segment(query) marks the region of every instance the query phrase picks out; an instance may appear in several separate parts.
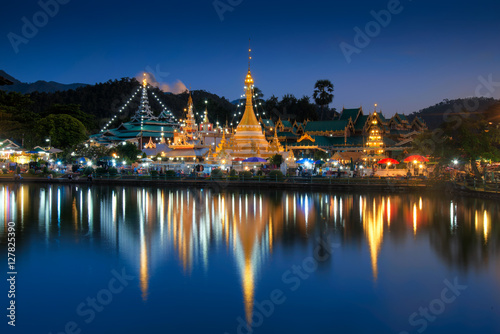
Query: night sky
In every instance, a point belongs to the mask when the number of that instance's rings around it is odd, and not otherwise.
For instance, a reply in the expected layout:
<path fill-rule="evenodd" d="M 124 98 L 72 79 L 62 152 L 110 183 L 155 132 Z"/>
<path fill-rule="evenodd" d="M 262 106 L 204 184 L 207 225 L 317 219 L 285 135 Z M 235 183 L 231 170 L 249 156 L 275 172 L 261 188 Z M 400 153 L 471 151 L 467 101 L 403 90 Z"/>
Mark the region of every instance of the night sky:
<path fill-rule="evenodd" d="M 133 77 L 145 70 L 151 70 L 163 88 L 176 89 L 183 84 L 196 90 L 202 89 L 233 100 L 243 94 L 243 83 L 247 67 L 248 38 L 251 38 L 252 68 L 256 86 L 262 90 L 266 99 L 273 94 L 280 97 L 289 92 L 298 97 L 312 95 L 314 83 L 319 79 L 330 79 L 335 85 L 335 97 L 331 106 L 338 108 L 363 106 L 365 111 L 371 111 L 375 102 L 387 116 L 398 112 L 409 113 L 447 99 L 487 94 L 500 99 L 500 4 L 497 0 L 452 1 L 402 0 L 399 4 L 395 1 L 257 1 L 243 0 L 171 1 L 78 1 L 58 0 L 62 3 L 53 17 L 39 13 L 43 9 L 37 1 L 14 1 L 2 3 L 0 68 L 23 82 L 42 80 L 70 83 L 78 82 L 91 84 L 124 77 Z M 387 25 L 376 23 L 371 11 L 379 12 L 389 7 L 393 12 Z M 31 24 L 35 21 L 40 26 L 35 34 L 23 36 L 23 16 Z M 365 33 L 368 23 L 370 40 L 355 39 L 355 26 Z M 496 84 L 490 85 L 490 91 L 481 85 L 480 77 L 487 81 L 489 75 Z M 355 49 L 347 58 L 340 46 L 341 42 Z"/>

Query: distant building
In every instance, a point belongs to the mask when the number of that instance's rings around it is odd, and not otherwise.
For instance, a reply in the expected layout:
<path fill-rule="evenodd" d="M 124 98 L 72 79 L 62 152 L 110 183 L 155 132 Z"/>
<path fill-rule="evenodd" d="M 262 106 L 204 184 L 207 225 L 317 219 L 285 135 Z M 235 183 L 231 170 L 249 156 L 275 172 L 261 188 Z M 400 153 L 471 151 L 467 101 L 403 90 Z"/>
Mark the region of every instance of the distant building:
<path fill-rule="evenodd" d="M 288 147 L 296 151 L 296 155 L 308 155 L 317 150 L 328 151 L 332 153 L 337 152 L 363 152 L 368 160 L 397 154 L 409 149 L 414 137 L 428 128 L 421 118 L 416 117 L 410 122 L 405 115 L 397 114 L 387 120 L 379 110 L 365 115 L 361 107 L 352 109 L 343 109 L 338 120 L 328 121 L 306 121 L 302 123 L 296 122 L 290 126 L 290 122 L 277 121 L 277 126 L 280 130 L 278 135 L 281 142 L 286 142 Z"/>
<path fill-rule="evenodd" d="M 97 145 L 112 146 L 126 142 L 132 142 L 142 149 L 150 142 L 157 142 L 164 144 L 173 139 L 175 130 L 180 127 L 172 113 L 165 109 L 156 117 L 149 106 L 148 91 L 149 86 L 144 78 L 143 82 L 140 106 L 129 122 L 122 123 L 118 127 L 111 129 L 107 129 L 107 125 L 99 134 L 91 135 L 89 141 L 91 145 Z"/>

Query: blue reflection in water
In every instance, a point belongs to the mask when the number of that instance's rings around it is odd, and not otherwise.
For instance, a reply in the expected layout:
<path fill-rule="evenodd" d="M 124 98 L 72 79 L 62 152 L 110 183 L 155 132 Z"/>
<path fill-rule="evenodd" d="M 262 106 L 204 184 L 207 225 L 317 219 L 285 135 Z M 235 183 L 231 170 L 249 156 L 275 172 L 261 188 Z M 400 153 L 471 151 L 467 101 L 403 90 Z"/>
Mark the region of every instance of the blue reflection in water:
<path fill-rule="evenodd" d="M 493 223 L 499 221 L 498 208 L 494 202 L 457 198 L 452 199 L 407 195 L 330 194 L 324 193 L 228 191 L 170 189 L 77 187 L 63 186 L 5 186 L 0 187 L 1 238 L 5 240 L 7 222 L 14 220 L 24 225 L 24 231 L 19 232 L 20 250 L 31 254 L 24 264 L 28 270 L 51 260 L 35 252 L 42 243 L 47 251 L 54 251 L 54 241 L 66 243 L 55 250 L 56 254 L 64 250 L 73 253 L 85 248 L 89 252 L 98 252 L 100 260 L 110 264 L 117 258 L 136 270 L 140 302 L 134 299 L 134 289 L 127 295 L 132 305 L 151 305 L 161 309 L 159 298 L 174 312 L 182 312 L 170 304 L 172 294 L 179 298 L 188 298 L 172 291 L 170 286 L 176 271 L 170 264 L 173 260 L 178 263 L 186 282 L 193 280 L 205 286 L 213 286 L 224 281 L 228 291 L 234 288 L 228 263 L 233 263 L 240 291 L 239 303 L 222 292 L 212 303 L 230 303 L 232 315 L 242 312 L 247 323 L 253 325 L 256 301 L 265 297 L 270 285 L 280 283 L 281 275 L 292 265 L 310 256 L 319 236 L 333 235 L 343 246 L 335 255 L 342 272 L 333 265 L 313 273 L 315 284 L 304 287 L 297 298 L 309 305 L 326 303 L 307 299 L 319 290 L 331 301 L 343 296 L 329 280 L 348 290 L 359 288 L 368 271 L 373 290 L 412 278 L 416 275 L 429 284 L 436 268 L 446 276 L 446 266 L 467 272 L 468 268 L 486 266 L 487 260 L 498 262 L 498 227 Z M 427 269 L 423 278 L 420 266 L 399 267 L 399 251 L 414 250 L 413 256 L 420 261 L 428 261 L 433 269 Z M 382 324 L 369 321 L 365 328 L 404 328 L 406 315 L 396 319 L 382 316 Z M 219 320 L 220 332 L 237 324 L 234 316 L 226 317 L 215 310 L 202 310 Z M 376 301 L 374 308 L 396 309 L 396 302 Z M 62 303 L 79 303 L 79 293 L 75 290 L 70 301 L 65 299 L 64 292 L 58 297 Z M 361 303 L 374 303 L 363 295 L 355 295 Z M 109 329 L 115 318 L 111 317 L 100 324 Z M 281 317 L 277 315 L 276 320 L 268 319 L 270 331 Z M 162 322 L 160 318 L 149 318 L 153 327 Z M 293 332 L 299 328 L 284 326 L 283 331 Z M 491 277 L 491 269 L 484 267 L 485 277 Z M 310 313 L 308 320 L 324 322 Z M 498 284 L 492 284 L 487 289 L 498 289 Z M 116 306 L 123 312 L 128 312 L 126 307 Z M 340 327 L 349 325 L 340 319 Z M 203 279 L 199 278 L 198 270 L 203 271 Z M 64 258 L 60 266 L 72 259 Z M 353 276 L 346 275 L 351 270 L 357 274 Z M 200 312 L 194 304 L 192 309 Z"/>

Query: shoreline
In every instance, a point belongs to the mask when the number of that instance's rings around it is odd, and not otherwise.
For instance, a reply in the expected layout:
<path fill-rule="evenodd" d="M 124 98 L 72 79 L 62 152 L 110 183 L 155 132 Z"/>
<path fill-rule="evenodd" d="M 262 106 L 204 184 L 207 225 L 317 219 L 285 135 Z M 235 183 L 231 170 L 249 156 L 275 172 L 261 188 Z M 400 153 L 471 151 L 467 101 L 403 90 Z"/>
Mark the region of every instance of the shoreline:
<path fill-rule="evenodd" d="M 210 179 L 147 179 L 98 178 L 88 181 L 83 178 L 79 180 L 62 178 L 51 179 L 43 178 L 23 178 L 22 180 L 0 179 L 0 183 L 10 183 L 14 184 L 33 183 L 74 185 L 121 186 L 172 187 L 186 187 L 222 189 L 235 188 L 241 188 L 309 190 L 356 192 L 363 191 L 372 192 L 400 193 L 417 192 L 433 192 L 440 191 L 447 194 L 471 196 L 481 198 L 500 199 L 500 192 L 484 191 L 470 189 L 462 185 L 455 184 L 449 181 L 427 182 L 423 180 L 397 181 L 386 179 L 334 179 L 334 183 L 327 179 L 308 179 L 275 181 L 269 180 L 254 180 L 222 179 L 218 180 Z"/>

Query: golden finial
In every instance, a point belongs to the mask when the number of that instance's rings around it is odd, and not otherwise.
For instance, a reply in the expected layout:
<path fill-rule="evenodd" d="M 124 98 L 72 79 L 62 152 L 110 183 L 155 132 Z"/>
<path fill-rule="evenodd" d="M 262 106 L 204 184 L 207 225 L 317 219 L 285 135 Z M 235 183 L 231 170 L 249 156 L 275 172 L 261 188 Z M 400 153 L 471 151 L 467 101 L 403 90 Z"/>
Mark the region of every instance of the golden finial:
<path fill-rule="evenodd" d="M 249 39 L 249 43 L 248 54 L 249 52 L 248 56 L 249 60 L 248 58 L 248 68 L 250 72 L 250 68 L 251 54 L 250 41 L 250 37 Z"/>
<path fill-rule="evenodd" d="M 144 72 L 143 75 L 143 87 L 146 87 L 147 85 L 146 72 Z"/>

